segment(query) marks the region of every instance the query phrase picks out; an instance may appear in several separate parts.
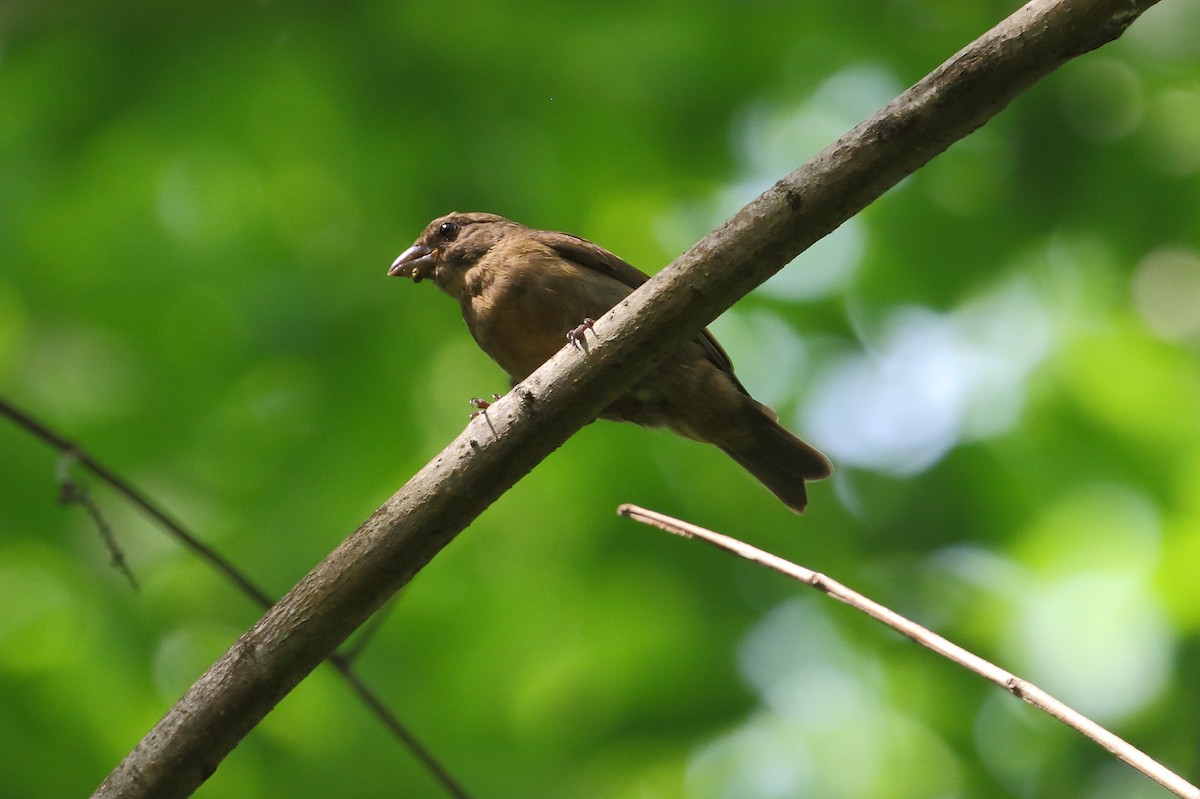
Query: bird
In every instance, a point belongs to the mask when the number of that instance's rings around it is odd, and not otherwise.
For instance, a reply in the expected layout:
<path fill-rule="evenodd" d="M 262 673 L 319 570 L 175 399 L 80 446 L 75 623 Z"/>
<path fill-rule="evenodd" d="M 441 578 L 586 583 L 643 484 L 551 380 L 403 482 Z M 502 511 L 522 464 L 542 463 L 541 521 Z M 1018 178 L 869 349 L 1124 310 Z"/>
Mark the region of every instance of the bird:
<path fill-rule="evenodd" d="M 597 319 L 648 280 L 649 276 L 600 246 L 572 234 L 531 228 L 494 213 L 449 213 L 430 222 L 412 246 L 402 252 L 387 269 L 390 276 L 408 278 L 417 283 L 427 279 L 458 302 L 468 330 L 480 348 L 507 373 L 515 386 L 570 342 L 578 345 Z M 775 411 L 754 399 L 735 375 L 730 358 L 709 331 L 705 329 L 605 409 L 599 417 L 654 428 L 663 426 L 682 436 L 715 445 L 736 461 L 793 511 L 802 514 L 807 504 L 806 481 L 820 480 L 832 474 L 832 464 L 825 455 L 781 426 Z"/>

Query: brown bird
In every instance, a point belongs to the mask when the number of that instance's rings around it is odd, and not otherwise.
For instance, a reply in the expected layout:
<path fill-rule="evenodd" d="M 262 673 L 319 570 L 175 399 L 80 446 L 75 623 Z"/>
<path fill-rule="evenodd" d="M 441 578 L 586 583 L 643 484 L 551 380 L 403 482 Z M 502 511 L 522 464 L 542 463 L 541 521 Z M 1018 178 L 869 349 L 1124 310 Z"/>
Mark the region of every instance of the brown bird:
<path fill-rule="evenodd" d="M 427 278 L 459 302 L 466 325 L 481 349 L 507 372 L 515 385 L 563 348 L 565 341 L 578 342 L 585 328 L 650 278 L 609 251 L 570 234 L 532 229 L 491 213 L 454 213 L 432 220 L 415 243 L 395 260 L 387 274 L 411 278 L 415 283 Z M 789 507 L 799 513 L 807 503 L 805 481 L 829 477 L 832 466 L 824 455 L 777 424 L 777 413 L 752 398 L 734 374 L 730 358 L 707 330 L 669 357 L 602 413 L 601 417 L 650 427 L 664 426 L 685 437 L 714 444 L 744 467 Z"/>

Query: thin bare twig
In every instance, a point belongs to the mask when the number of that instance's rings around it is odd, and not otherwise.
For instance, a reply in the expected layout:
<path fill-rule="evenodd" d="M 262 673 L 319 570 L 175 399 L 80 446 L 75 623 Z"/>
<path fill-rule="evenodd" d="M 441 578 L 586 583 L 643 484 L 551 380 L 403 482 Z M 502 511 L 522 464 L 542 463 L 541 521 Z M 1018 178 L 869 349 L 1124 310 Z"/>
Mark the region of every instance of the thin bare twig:
<path fill-rule="evenodd" d="M 660 513 L 629 504 L 618 507 L 618 514 L 686 538 L 695 538 L 795 579 L 861 611 L 933 651 L 996 684 L 1086 736 L 1132 767 L 1184 799 L 1200 799 L 1200 789 L 1116 735 L 1031 683 L 1016 676 L 831 578 L 736 539 Z"/>
<path fill-rule="evenodd" d="M 274 602 L 267 593 L 255 584 L 222 555 L 192 534 L 154 502 L 104 465 L 94 459 L 78 445 L 34 418 L 6 400 L 0 397 L 0 412 L 21 427 L 63 453 L 73 453 L 77 462 L 125 498 L 178 540 L 213 566 L 260 606 L 270 607 Z"/>
<path fill-rule="evenodd" d="M 275 602 L 246 575 L 223 556 L 186 529 L 143 493 L 91 456 L 79 446 L 0 396 L 0 414 L 62 453 L 56 468 L 56 478 L 61 488 L 62 501 L 83 505 L 95 521 L 112 554 L 114 565 L 126 573 L 136 589 L 137 584 L 106 519 L 101 515 L 94 499 L 81 487 L 69 479 L 69 470 L 76 464 L 83 466 L 121 496 L 140 509 L 157 525 L 215 568 L 263 609 L 269 609 Z M 423 743 L 405 726 L 353 669 L 352 662 L 369 639 L 369 635 L 351 651 L 334 653 L 327 659 L 358 697 L 439 783 L 456 799 L 470 799 L 469 795 Z"/>
<path fill-rule="evenodd" d="M 62 450 L 55 471 L 55 476 L 60 489 L 59 499 L 62 504 L 77 505 L 83 507 L 95 524 L 102 540 L 109 552 L 111 564 L 126 576 L 134 590 L 139 590 L 139 585 L 122 548 L 116 538 L 115 532 L 94 498 L 86 487 L 71 478 L 71 469 L 80 461 L 80 453 L 75 447 Z"/>
<path fill-rule="evenodd" d="M 383 626 L 391 612 L 395 607 L 401 595 L 397 593 L 360 628 L 355 637 L 348 639 L 339 651 L 339 655 L 350 664 L 359 657 Z"/>

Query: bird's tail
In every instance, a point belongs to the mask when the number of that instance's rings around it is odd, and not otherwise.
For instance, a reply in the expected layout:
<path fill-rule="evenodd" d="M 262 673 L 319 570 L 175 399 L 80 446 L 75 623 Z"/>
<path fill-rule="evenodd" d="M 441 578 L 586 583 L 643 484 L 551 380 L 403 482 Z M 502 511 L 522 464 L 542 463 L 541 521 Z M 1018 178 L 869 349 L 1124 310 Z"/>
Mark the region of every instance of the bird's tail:
<path fill-rule="evenodd" d="M 778 424 L 771 410 L 760 405 L 756 412 L 747 415 L 748 435 L 735 446 L 721 446 L 722 450 L 742 466 L 790 508 L 797 513 L 803 513 L 807 500 L 805 481 L 822 479 L 831 475 L 833 468 L 828 458 L 819 451 Z"/>

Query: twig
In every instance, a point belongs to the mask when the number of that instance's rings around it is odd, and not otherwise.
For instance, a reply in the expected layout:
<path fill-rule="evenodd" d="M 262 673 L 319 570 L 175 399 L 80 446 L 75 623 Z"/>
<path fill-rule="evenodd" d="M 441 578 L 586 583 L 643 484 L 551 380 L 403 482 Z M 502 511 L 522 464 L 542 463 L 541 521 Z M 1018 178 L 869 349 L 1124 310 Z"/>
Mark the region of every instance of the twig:
<path fill-rule="evenodd" d="M 126 576 L 134 590 L 139 590 L 139 585 L 110 524 L 97 503 L 86 487 L 71 479 L 71 469 L 80 459 L 80 453 L 76 448 L 72 447 L 62 451 L 55 470 L 55 476 L 60 488 L 59 500 L 63 504 L 72 504 L 82 506 L 96 525 L 102 540 L 109 551 L 111 564 Z"/>
<path fill-rule="evenodd" d="M 348 640 L 339 651 L 339 655 L 348 663 L 352 663 L 359 657 L 386 622 L 390 613 L 395 607 L 401 595 L 397 593 L 361 627 L 354 638 Z"/>
<path fill-rule="evenodd" d="M 937 653 L 996 684 L 1086 736 L 1132 767 L 1184 799 L 1200 799 L 1200 789 L 1116 735 L 1031 683 L 1015 676 L 926 628 L 902 616 L 825 575 L 803 567 L 734 538 L 632 504 L 622 504 L 617 514 L 686 538 L 696 538 L 809 585 L 857 609 Z"/>
<path fill-rule="evenodd" d="M 145 513 L 149 517 L 194 552 L 207 561 L 261 606 L 270 607 L 274 602 L 267 593 L 255 584 L 222 555 L 192 534 L 156 504 L 126 481 L 104 465 L 93 458 L 74 442 L 61 435 L 4 399 L 0 397 L 0 412 L 21 427 L 57 449 L 62 453 L 73 453 L 77 462 Z"/>
<path fill-rule="evenodd" d="M 0 413 L 37 438 L 59 450 L 61 454 L 56 469 L 56 476 L 62 491 L 62 501 L 80 504 L 92 515 L 112 553 L 114 564 L 128 575 L 135 588 L 137 584 L 112 533 L 110 526 L 100 513 L 93 498 L 69 478 L 69 469 L 76 464 L 82 465 L 121 496 L 142 510 L 155 523 L 220 572 L 263 609 L 269 609 L 275 602 L 233 564 L 183 527 L 143 493 L 92 457 L 78 445 L 0 397 Z M 432 754 L 365 683 L 353 668 L 352 663 L 367 641 L 362 639 L 352 651 L 334 653 L 327 659 L 358 697 L 448 792 L 457 799 L 470 799 L 469 795 Z"/>
<path fill-rule="evenodd" d="M 446 769 L 432 753 L 398 718 L 383 702 L 381 698 L 367 685 L 353 668 L 351 659 L 339 653 L 331 656 L 328 660 L 364 703 L 378 718 L 391 733 L 397 738 L 448 793 L 457 799 L 471 799 L 470 795 Z"/>

